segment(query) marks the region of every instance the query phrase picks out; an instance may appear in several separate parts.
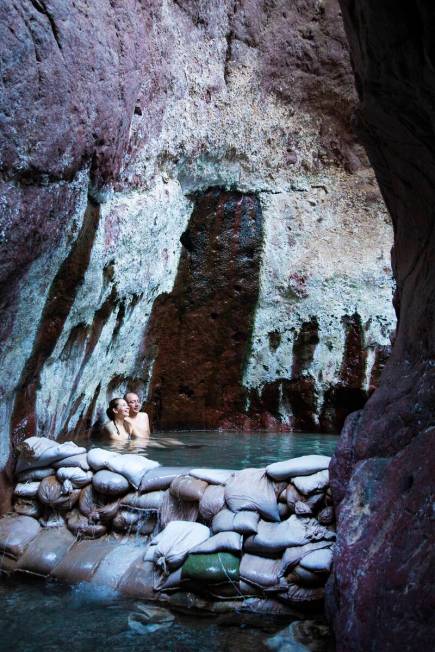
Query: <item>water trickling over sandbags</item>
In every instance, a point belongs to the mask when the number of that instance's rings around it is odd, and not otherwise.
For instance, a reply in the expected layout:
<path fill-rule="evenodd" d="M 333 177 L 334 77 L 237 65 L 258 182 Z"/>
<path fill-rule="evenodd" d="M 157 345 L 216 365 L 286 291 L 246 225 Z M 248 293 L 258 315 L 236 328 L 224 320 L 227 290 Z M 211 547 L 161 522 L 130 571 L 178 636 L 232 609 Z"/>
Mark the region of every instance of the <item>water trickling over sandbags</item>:
<path fill-rule="evenodd" d="M 329 457 L 314 455 L 276 462 L 262 469 L 227 470 L 163 467 L 141 455 L 115 453 L 95 448 L 88 452 L 71 442 L 60 444 L 44 438 L 32 437 L 21 443 L 17 464 L 13 512 L 0 519 L 0 571 L 5 572 L 30 573 L 71 583 L 83 581 L 107 586 L 129 596 L 167 602 L 175 606 L 194 607 L 216 612 L 225 609 L 286 613 L 297 608 L 299 613 L 320 604 L 331 568 L 335 531 L 328 472 Z"/>

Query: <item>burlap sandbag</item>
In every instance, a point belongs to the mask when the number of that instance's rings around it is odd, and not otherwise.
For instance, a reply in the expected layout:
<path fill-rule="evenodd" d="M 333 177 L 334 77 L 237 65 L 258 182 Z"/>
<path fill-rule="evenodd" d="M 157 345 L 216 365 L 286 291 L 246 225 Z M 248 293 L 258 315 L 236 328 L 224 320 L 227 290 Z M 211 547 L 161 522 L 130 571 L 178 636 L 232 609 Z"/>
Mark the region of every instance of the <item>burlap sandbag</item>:
<path fill-rule="evenodd" d="M 50 476 L 41 480 L 38 491 L 38 499 L 41 503 L 50 507 L 58 511 L 69 511 L 78 502 L 80 494 L 80 490 L 76 489 L 66 492 L 55 476 Z"/>
<path fill-rule="evenodd" d="M 255 534 L 258 529 L 258 524 L 260 519 L 260 515 L 256 512 L 242 510 L 234 515 L 233 523 L 233 527 L 234 531 L 244 535 L 248 535 Z"/>
<path fill-rule="evenodd" d="M 292 478 L 292 483 L 300 493 L 306 496 L 315 493 L 320 492 L 328 487 L 329 483 L 329 473 L 327 469 L 311 475 L 296 477 Z"/>
<path fill-rule="evenodd" d="M 64 483 L 65 480 L 69 480 L 74 488 L 81 488 L 91 483 L 93 476 L 92 471 L 85 471 L 79 467 L 59 467 L 56 472 L 56 476 L 60 483 Z"/>
<path fill-rule="evenodd" d="M 98 541 L 78 541 L 69 549 L 59 564 L 57 564 L 51 572 L 51 576 L 57 579 L 70 583 L 89 582 L 101 562 L 109 552 L 119 545 L 117 542 L 105 539 Z"/>
<path fill-rule="evenodd" d="M 230 552 L 234 554 L 240 554 L 243 544 L 243 536 L 235 532 L 221 532 L 212 536 L 196 546 L 189 551 L 189 554 L 209 554 L 219 552 Z"/>
<path fill-rule="evenodd" d="M 286 593 L 280 594 L 281 599 L 285 599 L 290 604 L 297 606 L 321 601 L 324 597 L 324 591 L 323 587 L 310 588 L 308 587 L 302 587 L 296 584 L 290 584 Z"/>
<path fill-rule="evenodd" d="M 231 511 L 236 512 L 243 510 L 254 511 L 259 512 L 264 518 L 276 522 L 280 520 L 277 504 L 277 499 L 273 482 L 270 480 L 263 469 L 255 469 L 250 468 L 236 472 L 227 483 L 225 487 L 225 501 Z"/>
<path fill-rule="evenodd" d="M 299 476 L 311 475 L 319 471 L 328 469 L 331 458 L 327 456 L 314 454 L 299 457 L 270 464 L 266 467 L 266 471 L 269 476 L 275 480 L 287 480 Z"/>
<path fill-rule="evenodd" d="M 112 523 L 113 528 L 117 531 L 131 533 L 137 533 L 143 535 L 151 534 L 156 526 L 157 518 L 155 512 L 146 512 L 139 510 L 120 509 Z"/>
<path fill-rule="evenodd" d="M 37 496 L 40 483 L 39 481 L 32 481 L 34 482 L 18 483 L 15 487 L 14 492 L 14 496 L 21 498 L 27 498 L 29 499 L 34 498 Z"/>
<path fill-rule="evenodd" d="M 316 587 L 323 586 L 325 582 L 325 575 L 320 574 L 316 574 L 304 568 L 300 565 L 297 565 L 292 571 L 291 575 L 289 578 L 295 583 L 301 586 L 306 587 L 310 587 L 314 588 Z"/>
<path fill-rule="evenodd" d="M 55 470 L 52 466 L 47 468 L 41 468 L 31 469 L 18 473 L 17 480 L 18 478 L 18 482 L 30 482 L 39 481 L 46 477 L 51 475 L 55 475 Z"/>
<path fill-rule="evenodd" d="M 124 544 L 118 543 L 118 545 L 113 549 L 101 560 L 95 573 L 90 580 L 92 584 L 100 585 L 114 589 L 117 589 L 118 585 L 135 561 L 142 560 L 145 551 L 145 547 L 137 544 Z"/>
<path fill-rule="evenodd" d="M 20 499 L 15 500 L 13 508 L 15 513 L 19 514 L 29 516 L 37 519 L 41 513 L 41 507 L 37 500 L 18 498 Z"/>
<path fill-rule="evenodd" d="M 13 559 L 19 558 L 23 553 L 26 547 L 37 535 L 40 531 L 41 527 L 37 520 L 28 516 L 15 515 L 11 516 L 6 516 L 0 519 L 0 554 L 3 554 Z"/>
<path fill-rule="evenodd" d="M 225 501 L 224 498 L 224 486 L 215 484 L 207 486 L 199 502 L 199 513 L 206 522 L 211 521 L 218 512 L 224 508 Z"/>
<path fill-rule="evenodd" d="M 90 467 L 87 458 L 87 452 L 71 456 L 54 463 L 54 468 L 57 469 L 61 467 L 77 467 L 85 471 L 89 471 Z"/>
<path fill-rule="evenodd" d="M 77 537 L 85 539 L 96 539 L 101 537 L 106 534 L 107 530 L 106 526 L 101 523 L 92 523 L 77 510 L 72 510 L 67 517 L 67 528 Z"/>
<path fill-rule="evenodd" d="M 43 529 L 39 533 L 30 543 L 17 565 L 17 570 L 24 571 L 44 576 L 48 576 L 53 569 L 63 558 L 68 550 L 75 543 L 75 538 L 71 532 L 64 527 Z"/>
<path fill-rule="evenodd" d="M 318 541 L 299 546 L 288 547 L 285 551 L 282 557 L 282 575 L 286 575 L 292 568 L 296 566 L 305 555 L 319 549 L 327 548 L 331 546 L 331 542 L 325 541 Z"/>
<path fill-rule="evenodd" d="M 331 568 L 333 555 L 331 548 L 325 548 L 321 549 L 315 550 L 309 552 L 301 558 L 300 563 L 299 561 L 301 567 L 313 573 L 329 573 Z"/>
<path fill-rule="evenodd" d="M 95 473 L 92 479 L 92 485 L 97 492 L 110 496 L 118 496 L 126 494 L 130 487 L 128 480 L 123 475 L 106 470 L 100 470 Z"/>
<path fill-rule="evenodd" d="M 245 553 L 242 557 L 240 565 L 240 576 L 244 581 L 259 587 L 264 588 L 278 587 L 280 582 L 281 559 L 272 559 L 253 555 Z"/>
<path fill-rule="evenodd" d="M 177 499 L 189 502 L 200 501 L 208 485 L 207 483 L 189 475 L 183 475 L 175 478 L 172 482 L 169 489 L 172 496 Z"/>
<path fill-rule="evenodd" d="M 141 481 L 139 489 L 140 494 L 148 492 L 168 489 L 174 479 L 175 478 L 180 475 L 185 475 L 189 473 L 191 467 L 170 467 L 160 466 L 162 467 L 157 467 L 146 472 Z"/>
<path fill-rule="evenodd" d="M 142 456 L 133 454 L 123 454 L 109 459 L 108 461 L 107 468 L 111 471 L 123 475 L 136 490 L 139 487 L 143 476 L 148 471 L 159 466 L 159 463 Z"/>
<path fill-rule="evenodd" d="M 198 515 L 198 502 L 187 502 L 179 500 L 173 497 L 168 490 L 165 493 L 159 513 L 159 524 L 161 529 L 163 529 L 170 523 L 174 521 L 183 521 L 196 522 Z"/>
<path fill-rule="evenodd" d="M 321 525 L 315 519 L 307 518 L 301 519 L 294 515 L 286 520 L 279 523 L 271 523 L 264 521 L 260 521 L 257 534 L 249 540 L 249 550 L 255 554 L 257 552 L 260 554 L 279 553 L 289 547 L 293 546 L 304 545 L 312 541 L 323 540 L 333 540 L 335 537 L 335 533 L 331 532 Z"/>
<path fill-rule="evenodd" d="M 116 452 L 103 449 L 99 448 L 92 448 L 87 453 L 87 461 L 91 469 L 97 471 L 108 468 L 109 461 L 116 458 L 120 456 L 120 454 Z"/>
<path fill-rule="evenodd" d="M 130 493 L 125 496 L 121 499 L 120 504 L 123 505 L 139 509 L 148 510 L 155 510 L 157 511 L 161 508 L 165 494 L 165 491 L 154 491 L 144 494 L 139 494 L 138 492 Z"/>
<path fill-rule="evenodd" d="M 57 442 L 44 437 L 31 437 L 18 444 L 17 449 L 19 456 L 16 467 L 16 473 L 20 473 L 23 471 L 34 468 L 39 468 L 52 466 L 56 462 L 65 458 L 84 453 L 86 453 L 86 449 L 78 446 L 72 442 L 67 442 L 60 444 Z"/>
<path fill-rule="evenodd" d="M 195 468 L 190 471 L 190 475 L 196 478 L 204 481 L 209 484 L 220 485 L 224 485 L 236 471 L 225 469 L 217 469 L 199 468 Z"/>
<path fill-rule="evenodd" d="M 165 572 L 178 568 L 185 560 L 190 550 L 210 537 L 210 529 L 202 524 L 182 521 L 173 521 L 168 524 L 165 529 L 156 536 L 151 543 L 154 547 L 154 562 L 159 568 Z"/>
<path fill-rule="evenodd" d="M 120 580 L 117 586 L 117 590 L 121 593 L 127 596 L 142 599 L 155 599 L 154 586 L 154 577 L 155 571 L 153 562 L 148 562 L 143 560 L 144 555 L 142 552 L 139 558 L 133 561 Z"/>
<path fill-rule="evenodd" d="M 212 533 L 216 533 L 228 531 L 233 531 L 234 513 L 230 510 L 223 508 L 213 518 L 211 526 Z"/>

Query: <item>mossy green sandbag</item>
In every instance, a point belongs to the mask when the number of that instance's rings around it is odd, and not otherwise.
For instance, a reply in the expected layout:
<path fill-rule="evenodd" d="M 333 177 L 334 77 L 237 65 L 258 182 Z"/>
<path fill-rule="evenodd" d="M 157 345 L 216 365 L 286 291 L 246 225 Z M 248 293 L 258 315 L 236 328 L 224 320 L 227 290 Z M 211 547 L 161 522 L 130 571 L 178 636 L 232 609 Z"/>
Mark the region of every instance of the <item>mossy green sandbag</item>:
<path fill-rule="evenodd" d="M 209 582 L 211 583 L 229 581 L 237 581 L 239 578 L 239 571 L 240 559 L 231 553 L 223 552 L 209 554 L 195 554 L 189 555 L 182 568 L 182 579 L 187 578 L 199 581 Z"/>

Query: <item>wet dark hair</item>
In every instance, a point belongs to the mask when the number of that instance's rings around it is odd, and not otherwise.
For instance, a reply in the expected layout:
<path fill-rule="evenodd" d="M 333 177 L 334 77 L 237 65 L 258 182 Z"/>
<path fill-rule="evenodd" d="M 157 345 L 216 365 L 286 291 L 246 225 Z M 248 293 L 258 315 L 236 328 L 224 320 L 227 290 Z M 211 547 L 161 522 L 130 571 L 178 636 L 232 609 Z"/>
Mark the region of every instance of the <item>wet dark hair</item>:
<path fill-rule="evenodd" d="M 119 397 L 115 398 L 113 398 L 109 403 L 109 405 L 106 411 L 107 416 L 109 420 L 114 421 L 114 414 L 113 412 L 114 408 L 117 408 L 119 402 L 123 400 L 125 400 Z"/>

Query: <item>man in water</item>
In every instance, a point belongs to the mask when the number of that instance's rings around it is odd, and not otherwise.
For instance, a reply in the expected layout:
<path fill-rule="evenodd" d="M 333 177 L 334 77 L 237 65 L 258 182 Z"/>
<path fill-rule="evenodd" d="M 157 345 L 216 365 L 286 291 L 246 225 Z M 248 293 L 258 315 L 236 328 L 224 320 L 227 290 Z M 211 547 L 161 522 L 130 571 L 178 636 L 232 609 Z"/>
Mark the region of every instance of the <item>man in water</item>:
<path fill-rule="evenodd" d="M 128 405 L 129 409 L 129 416 L 124 419 L 131 425 L 131 427 L 136 437 L 149 438 L 150 434 L 149 418 L 145 412 L 140 412 L 141 404 L 138 395 L 130 391 L 129 393 L 125 394 L 124 398 Z"/>

